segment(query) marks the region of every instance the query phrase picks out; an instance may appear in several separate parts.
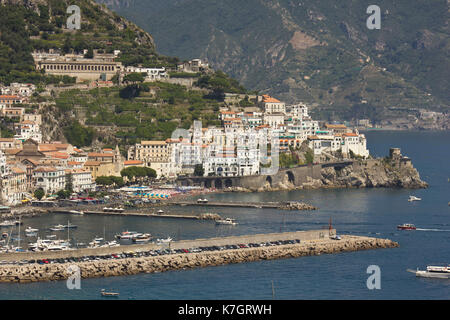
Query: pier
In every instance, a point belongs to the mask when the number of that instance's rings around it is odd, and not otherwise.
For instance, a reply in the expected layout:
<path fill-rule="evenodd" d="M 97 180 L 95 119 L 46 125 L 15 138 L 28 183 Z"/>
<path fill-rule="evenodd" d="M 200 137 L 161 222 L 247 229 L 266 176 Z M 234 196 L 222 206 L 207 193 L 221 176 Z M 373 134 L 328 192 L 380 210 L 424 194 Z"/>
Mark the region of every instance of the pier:
<path fill-rule="evenodd" d="M 116 276 L 169 271 L 237 263 L 289 258 L 356 251 L 372 249 L 398 247 L 398 243 L 385 239 L 346 235 L 341 236 L 341 240 L 334 240 L 329 236 L 335 234 L 335 229 L 318 230 L 237 236 L 217 238 L 176 241 L 161 246 L 157 244 L 133 245 L 110 248 L 83 249 L 58 252 L 15 253 L 0 254 L 0 260 L 4 263 L 0 267 L 0 282 L 27 282 L 64 280 L 73 275 L 70 266 L 75 265 L 79 267 L 82 278 Z M 59 259 L 79 257 L 76 262 L 59 262 L 40 264 L 35 260 L 31 263 L 19 264 L 13 262 L 35 259 Z M 168 247 L 172 250 L 170 254 L 152 255 L 138 255 L 138 253 L 151 253 L 147 250 L 159 250 Z M 267 243 L 272 240 L 279 243 L 265 246 L 245 246 L 241 244 Z M 191 248 L 202 248 L 214 245 L 212 250 L 195 251 Z M 229 250 L 222 246 L 232 244 L 240 246 Z M 127 252 L 126 257 L 110 256 Z M 88 262 L 81 257 L 95 257 Z M 177 249 L 183 249 L 177 253 L 172 253 Z"/>
<path fill-rule="evenodd" d="M 175 201 L 168 203 L 168 205 L 187 206 L 199 206 L 222 207 L 227 207 L 250 208 L 270 208 L 274 209 L 282 207 L 282 203 L 278 202 L 220 202 L 216 201 L 212 202 L 207 202 L 185 201 Z"/>
<path fill-rule="evenodd" d="M 124 216 L 148 217 L 159 218 L 185 219 L 198 220 L 214 220 L 214 217 L 209 218 L 204 215 L 197 215 L 175 214 L 157 213 L 135 212 L 114 212 L 94 211 L 87 210 L 82 213 L 88 215 L 94 214 L 101 215 Z M 56 213 L 73 214 L 77 215 L 71 212 L 67 209 L 58 209 L 54 210 L 50 210 L 50 212 Z"/>

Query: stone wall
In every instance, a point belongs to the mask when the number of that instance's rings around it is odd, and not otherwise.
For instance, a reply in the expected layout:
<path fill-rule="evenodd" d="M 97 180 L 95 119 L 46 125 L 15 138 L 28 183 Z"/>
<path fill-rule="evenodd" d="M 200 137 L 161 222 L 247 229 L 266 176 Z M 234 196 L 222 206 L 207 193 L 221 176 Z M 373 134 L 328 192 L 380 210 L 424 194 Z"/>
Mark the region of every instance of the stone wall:
<path fill-rule="evenodd" d="M 37 264 L 19 265 L 0 265 L 0 282 L 24 282 L 64 280 L 73 275 L 69 267 L 77 264 L 80 270 L 81 278 L 117 276 L 144 273 L 148 273 L 222 265 L 226 264 L 278 259 L 345 252 L 381 248 L 389 248 L 398 247 L 398 243 L 385 239 L 350 236 L 343 236 L 340 241 L 327 239 L 305 241 L 301 243 L 268 247 L 248 248 L 230 250 L 157 256 L 73 263 L 69 264 L 60 263 L 41 265 Z"/>
<path fill-rule="evenodd" d="M 172 241 L 170 245 L 171 249 L 186 249 L 196 247 L 218 246 L 229 245 L 234 245 L 244 243 L 251 243 L 266 242 L 282 240 L 291 240 L 298 239 L 302 241 L 328 238 L 329 235 L 336 234 L 336 230 L 321 229 L 323 230 L 315 230 L 291 232 L 247 235 L 215 238 L 175 241 Z M 9 261 L 15 261 L 37 259 L 49 259 L 73 257 L 79 257 L 93 255 L 101 255 L 134 251 L 144 251 L 160 249 L 162 247 L 154 243 L 148 244 L 127 245 L 118 247 L 106 248 L 88 248 L 68 251 L 40 252 L 6 253 L 0 254 L 0 260 Z"/>

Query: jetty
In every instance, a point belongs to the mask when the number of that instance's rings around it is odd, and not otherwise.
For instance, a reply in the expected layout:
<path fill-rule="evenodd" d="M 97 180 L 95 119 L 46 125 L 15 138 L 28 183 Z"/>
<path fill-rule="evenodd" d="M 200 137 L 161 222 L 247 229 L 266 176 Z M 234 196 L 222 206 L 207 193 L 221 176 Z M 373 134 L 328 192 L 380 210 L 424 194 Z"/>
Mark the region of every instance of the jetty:
<path fill-rule="evenodd" d="M 311 205 L 307 204 L 303 202 L 294 201 L 280 202 L 230 202 L 210 201 L 206 202 L 190 201 L 175 201 L 168 203 L 168 205 L 187 206 L 196 206 L 219 207 L 225 207 L 248 208 L 266 208 L 273 209 L 296 210 L 316 210 L 317 208 Z"/>
<path fill-rule="evenodd" d="M 72 276 L 70 266 L 77 265 L 82 278 L 116 276 L 189 269 L 193 268 L 215 266 L 226 264 L 299 257 L 373 249 L 398 247 L 398 243 L 385 239 L 347 235 L 341 236 L 341 240 L 332 239 L 336 233 L 335 229 L 316 230 L 224 237 L 217 238 L 173 241 L 168 244 L 154 244 L 133 245 L 110 248 L 92 248 L 55 252 L 33 252 L 0 254 L 0 282 L 27 282 L 65 280 Z"/>
<path fill-rule="evenodd" d="M 126 212 L 128 211 L 120 212 L 102 211 L 98 211 L 87 210 L 82 213 L 87 215 L 92 214 L 102 215 L 123 216 L 128 216 L 145 217 L 164 218 L 181 219 L 204 220 L 216 220 L 222 218 L 217 214 L 202 214 L 198 215 L 180 214 L 155 213 L 143 212 Z M 50 212 L 57 213 L 72 214 L 71 210 L 65 209 L 54 209 Z"/>

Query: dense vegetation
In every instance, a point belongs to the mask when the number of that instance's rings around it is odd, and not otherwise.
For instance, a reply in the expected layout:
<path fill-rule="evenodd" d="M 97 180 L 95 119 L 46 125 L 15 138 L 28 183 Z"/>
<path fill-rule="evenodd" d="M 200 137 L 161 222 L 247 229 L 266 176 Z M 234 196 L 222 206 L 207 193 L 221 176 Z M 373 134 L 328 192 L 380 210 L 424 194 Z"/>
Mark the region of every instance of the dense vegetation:
<path fill-rule="evenodd" d="M 220 103 L 216 100 L 206 97 L 204 92 L 196 90 L 188 90 L 183 86 L 159 82 L 138 84 L 144 88 L 136 95 L 124 96 L 123 90 L 130 90 L 129 86 L 123 87 L 99 88 L 88 91 L 70 90 L 61 93 L 55 100 L 56 105 L 62 114 L 73 114 L 77 119 L 85 118 L 85 126 L 81 126 L 76 120 L 63 130 L 68 141 L 78 146 L 90 145 L 95 136 L 94 130 L 98 131 L 99 126 L 113 127 L 114 135 L 110 135 L 104 138 L 102 142 L 106 144 L 117 145 L 130 145 L 143 140 L 161 140 L 170 138 L 173 131 L 178 127 L 188 129 L 195 120 L 201 120 L 204 126 L 211 125 L 219 125 L 218 112 Z"/>

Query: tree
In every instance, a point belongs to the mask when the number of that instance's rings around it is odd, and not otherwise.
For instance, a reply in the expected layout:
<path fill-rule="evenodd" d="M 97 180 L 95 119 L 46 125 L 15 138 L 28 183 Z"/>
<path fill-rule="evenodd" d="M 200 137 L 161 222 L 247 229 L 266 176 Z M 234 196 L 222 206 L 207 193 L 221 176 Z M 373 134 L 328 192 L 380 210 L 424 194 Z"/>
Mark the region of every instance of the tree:
<path fill-rule="evenodd" d="M 95 181 L 97 185 L 109 186 L 113 184 L 114 183 L 111 177 L 105 176 L 98 176 Z"/>
<path fill-rule="evenodd" d="M 123 78 L 124 83 L 125 82 L 130 82 L 134 84 L 135 83 L 140 83 L 144 82 L 146 73 L 131 73 L 127 75 Z"/>
<path fill-rule="evenodd" d="M 204 174 L 204 169 L 202 164 L 196 164 L 194 170 L 194 176 L 203 176 Z"/>
<path fill-rule="evenodd" d="M 39 200 L 40 200 L 44 197 L 45 193 L 43 189 L 42 188 L 38 188 L 40 189 L 35 190 L 34 195 L 34 197 L 38 199 Z"/>

